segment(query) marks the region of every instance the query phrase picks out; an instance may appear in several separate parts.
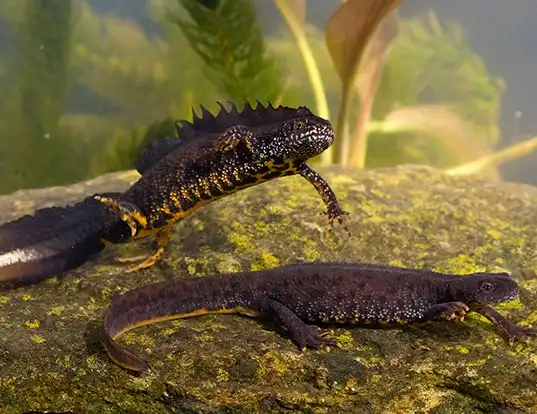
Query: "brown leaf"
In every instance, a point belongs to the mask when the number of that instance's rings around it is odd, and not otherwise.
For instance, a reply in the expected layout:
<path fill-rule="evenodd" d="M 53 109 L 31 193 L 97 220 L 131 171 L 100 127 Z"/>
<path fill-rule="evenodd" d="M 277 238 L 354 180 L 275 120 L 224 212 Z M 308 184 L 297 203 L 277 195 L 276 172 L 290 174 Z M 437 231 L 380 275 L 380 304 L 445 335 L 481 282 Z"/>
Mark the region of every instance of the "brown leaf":
<path fill-rule="evenodd" d="M 360 97 L 360 110 L 357 116 L 353 133 L 354 135 L 354 142 L 351 146 L 348 158 L 348 164 L 362 168 L 365 166 L 367 147 L 367 126 L 370 120 L 377 90 L 381 80 L 381 76 L 383 69 L 384 61 L 393 40 L 397 35 L 398 31 L 398 22 L 396 10 L 391 9 L 381 22 L 373 34 L 361 59 L 355 79 L 354 86 Z"/>
<path fill-rule="evenodd" d="M 340 77 L 344 85 L 349 84 L 354 78 L 362 56 L 370 39 L 384 17 L 404 0 L 348 0 L 338 8 L 331 18 L 326 29 L 326 43 Z"/>
<path fill-rule="evenodd" d="M 392 42 L 398 34 L 399 25 L 396 10 L 392 10 L 385 16 L 372 36 L 360 64 L 356 80 L 356 87 L 362 99 L 369 93 L 370 89 L 376 90 L 380 81 L 380 75 L 382 72 L 383 64 L 390 48 Z"/>

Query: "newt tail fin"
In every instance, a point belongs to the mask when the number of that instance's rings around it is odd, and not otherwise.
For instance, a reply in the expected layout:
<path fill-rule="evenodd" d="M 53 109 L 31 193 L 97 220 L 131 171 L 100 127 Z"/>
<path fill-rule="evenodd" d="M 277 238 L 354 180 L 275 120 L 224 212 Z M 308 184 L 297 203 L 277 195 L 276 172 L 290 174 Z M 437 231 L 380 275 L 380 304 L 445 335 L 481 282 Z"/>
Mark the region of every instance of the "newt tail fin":
<path fill-rule="evenodd" d="M 92 197 L 88 197 L 79 203 L 65 207 L 51 207 L 38 210 L 32 215 L 26 215 L 16 220 L 0 226 L 0 289 L 9 288 L 38 282 L 52 276 L 56 276 L 81 265 L 105 248 L 103 238 L 114 242 L 121 241 L 128 233 L 128 229 L 122 223 L 117 213 Z"/>

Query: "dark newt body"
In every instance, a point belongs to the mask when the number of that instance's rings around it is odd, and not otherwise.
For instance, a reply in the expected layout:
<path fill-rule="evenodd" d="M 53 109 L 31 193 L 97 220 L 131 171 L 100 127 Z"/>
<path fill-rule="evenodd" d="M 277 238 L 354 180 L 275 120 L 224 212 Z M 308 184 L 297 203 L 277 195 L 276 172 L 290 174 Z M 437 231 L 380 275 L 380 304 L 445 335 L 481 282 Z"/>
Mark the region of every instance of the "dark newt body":
<path fill-rule="evenodd" d="M 234 105 L 229 112 L 223 108 L 216 117 L 202 107 L 202 118 L 195 116 L 193 122 L 176 123 L 179 139 L 167 138 L 150 142 L 141 152 L 136 166 L 142 177 L 123 193 L 96 195 L 72 206 L 38 210 L 35 214 L 0 226 L 0 287 L 37 280 L 62 273 L 82 264 L 104 248 L 106 242 L 121 243 L 156 235 L 158 247 L 151 256 L 126 259 L 121 261 L 142 261 L 132 271 L 151 266 L 161 257 L 169 240 L 172 223 L 181 220 L 206 204 L 245 188 L 287 175 L 300 174 L 313 184 L 325 202 L 330 223 L 341 220 L 342 211 L 334 193 L 326 182 L 305 164 L 306 160 L 321 153 L 332 144 L 334 137 L 330 122 L 314 115 L 307 108 L 265 107 L 259 105 L 254 109 L 248 103 L 240 113 Z"/>
<path fill-rule="evenodd" d="M 138 164 L 142 176 L 129 190 L 117 197 L 102 198 L 103 202 L 118 210 L 125 222 L 129 224 L 133 239 L 140 239 L 153 235 L 157 237 L 157 249 L 152 255 L 123 260 L 142 262 L 129 271 L 151 266 L 160 259 L 169 240 L 171 225 L 207 204 L 232 193 L 280 177 L 299 174 L 316 188 L 326 205 L 330 225 L 336 220 L 341 221 L 342 211 L 334 193 L 326 181 L 306 165 L 306 160 L 320 154 L 332 144 L 334 137 L 330 122 L 314 115 L 305 107 L 294 109 L 282 107 L 276 109 L 259 105 L 255 110 L 248 103 L 241 113 L 234 105 L 228 113 L 222 105 L 219 114 L 215 117 L 202 107 L 202 118 L 194 118 L 194 124 L 184 122 L 177 126 L 180 140 L 167 139 L 156 143 L 143 154 Z"/>
<path fill-rule="evenodd" d="M 117 344 L 114 340 L 123 333 L 137 327 L 166 320 L 196 316 L 211 313 L 237 313 L 253 316 L 269 314 L 289 330 L 291 338 L 301 349 L 305 347 L 318 348 L 323 344 L 334 345 L 334 341 L 321 337 L 313 323 L 372 325 L 397 325 L 403 323 L 449 320 L 461 320 L 467 311 L 479 312 L 501 328 L 509 339 L 525 338 L 534 333 L 531 329 L 517 326 L 486 305 L 515 298 L 519 291 L 518 284 L 505 273 L 480 273 L 464 276 L 447 275 L 428 271 L 353 263 L 307 263 L 254 272 L 246 272 L 166 282 L 139 287 L 114 299 L 105 313 L 104 322 L 104 345 L 112 359 L 119 365 L 132 371 L 146 371 L 150 368 L 145 361 Z"/>

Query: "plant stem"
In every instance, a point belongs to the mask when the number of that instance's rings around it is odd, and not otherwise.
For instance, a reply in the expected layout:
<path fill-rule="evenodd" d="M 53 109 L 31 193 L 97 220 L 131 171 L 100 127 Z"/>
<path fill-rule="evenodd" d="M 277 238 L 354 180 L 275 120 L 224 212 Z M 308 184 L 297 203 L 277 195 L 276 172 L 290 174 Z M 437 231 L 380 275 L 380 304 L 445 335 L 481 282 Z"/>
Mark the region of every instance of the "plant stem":
<path fill-rule="evenodd" d="M 15 162 L 33 166 L 22 172 L 25 186 L 40 186 L 44 180 L 50 178 L 50 158 L 52 149 L 60 145 L 58 136 L 59 122 L 67 92 L 70 45 L 72 4 L 71 0 L 26 0 L 24 18 L 16 33 L 18 81 L 21 117 L 21 140 L 19 144 L 22 150 L 19 154 L 22 158 Z"/>
<path fill-rule="evenodd" d="M 342 88 L 342 92 L 339 109 L 335 132 L 336 138 L 334 147 L 337 152 L 337 156 L 333 163 L 338 163 L 345 167 L 347 166 L 347 155 L 350 147 L 349 138 L 346 129 L 346 121 L 348 117 L 349 107 L 352 96 L 352 88 L 344 84 Z M 350 82 L 355 82 L 352 78 Z"/>
<path fill-rule="evenodd" d="M 530 153 L 537 149 L 537 137 L 532 138 L 524 141 L 471 162 L 464 164 L 445 170 L 446 173 L 450 175 L 469 175 L 478 173 L 488 167 L 499 165 Z"/>
<path fill-rule="evenodd" d="M 368 88 L 362 99 L 359 113 L 355 124 L 354 135 L 355 138 L 353 147 L 348 158 L 348 165 L 360 168 L 364 168 L 366 162 L 367 148 L 368 132 L 367 128 L 371 118 L 372 109 L 375 97 L 376 87 L 371 83 Z"/>
<path fill-rule="evenodd" d="M 310 46 L 305 35 L 303 24 L 297 19 L 286 0 L 274 0 L 286 22 L 296 42 L 304 62 L 310 83 L 313 91 L 316 107 L 317 115 L 326 119 L 330 118 L 329 110 L 323 83 L 321 76 Z M 321 156 L 321 163 L 325 165 L 331 164 L 333 160 L 332 148 L 328 148 Z"/>

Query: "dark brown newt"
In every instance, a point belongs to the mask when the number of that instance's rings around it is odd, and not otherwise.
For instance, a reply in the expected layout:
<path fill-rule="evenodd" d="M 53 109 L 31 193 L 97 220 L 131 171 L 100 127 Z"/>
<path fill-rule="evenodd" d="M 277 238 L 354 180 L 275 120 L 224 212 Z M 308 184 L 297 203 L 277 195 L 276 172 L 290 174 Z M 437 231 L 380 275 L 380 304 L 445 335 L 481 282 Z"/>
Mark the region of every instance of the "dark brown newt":
<path fill-rule="evenodd" d="M 188 216 L 203 206 L 240 190 L 280 177 L 298 174 L 310 182 L 326 204 L 330 230 L 335 222 L 342 223 L 341 215 L 346 214 L 341 208 L 335 194 L 326 181 L 306 164 L 307 160 L 323 152 L 333 143 L 334 133 L 330 122 L 315 115 L 305 107 L 294 108 L 257 105 L 255 109 L 247 102 L 242 112 L 234 105 L 227 111 L 221 103 L 221 111 L 215 116 L 202 107 L 202 117 L 194 115 L 193 122 L 177 121 L 176 126 L 179 138 L 164 138 L 150 142 L 141 152 L 136 166 L 142 177 L 123 193 L 101 194 L 90 197 L 72 206 L 47 208 L 0 226 L 0 287 L 36 281 L 59 274 L 81 265 L 102 250 L 107 243 L 124 243 L 154 235 L 157 241 L 156 250 L 148 256 L 119 260 L 141 262 L 127 271 L 133 271 L 151 266 L 162 257 L 170 238 L 172 224 Z"/>
<path fill-rule="evenodd" d="M 293 342 L 300 348 L 318 348 L 322 345 L 336 345 L 335 341 L 322 336 L 314 323 L 396 326 L 400 324 L 433 321 L 462 320 L 467 312 L 474 311 L 484 316 L 501 329 L 508 340 L 526 339 L 535 334 L 534 330 L 516 325 L 491 308 L 488 304 L 515 299 L 519 293 L 518 284 L 506 273 L 478 273 L 462 276 L 438 273 L 427 270 L 407 269 L 388 266 L 353 263 L 314 263 L 291 265 L 254 272 L 243 272 L 172 281 L 143 286 L 127 292 L 113 299 L 104 316 L 104 346 L 115 363 L 131 371 L 147 371 L 151 368 L 143 359 L 118 344 L 115 340 L 125 332 L 141 326 L 172 319 L 185 318 L 213 313 L 231 314 L 236 313 L 251 316 L 270 315 L 287 329 Z"/>
<path fill-rule="evenodd" d="M 193 123 L 182 121 L 176 124 L 180 140 L 166 139 L 155 141 L 143 151 L 137 167 L 142 176 L 132 187 L 117 197 L 97 197 L 103 202 L 119 212 L 122 219 L 131 229 L 132 239 L 136 240 L 155 235 L 158 245 L 151 255 L 120 259 L 124 262 L 141 262 L 128 271 L 134 271 L 151 266 L 162 257 L 171 235 L 172 224 L 186 217 L 206 204 L 243 189 L 283 176 L 301 175 L 317 190 L 326 206 L 330 232 L 335 220 L 342 224 L 342 216 L 346 213 L 341 209 L 335 194 L 326 181 L 306 164 L 307 160 L 322 153 L 334 142 L 334 131 L 329 121 L 315 115 L 305 107 L 298 108 L 263 106 L 259 103 L 255 109 L 247 102 L 245 108 L 240 113 L 234 105 L 228 112 L 221 103 L 220 113 L 215 117 L 202 106 L 202 118 L 195 115 Z"/>

